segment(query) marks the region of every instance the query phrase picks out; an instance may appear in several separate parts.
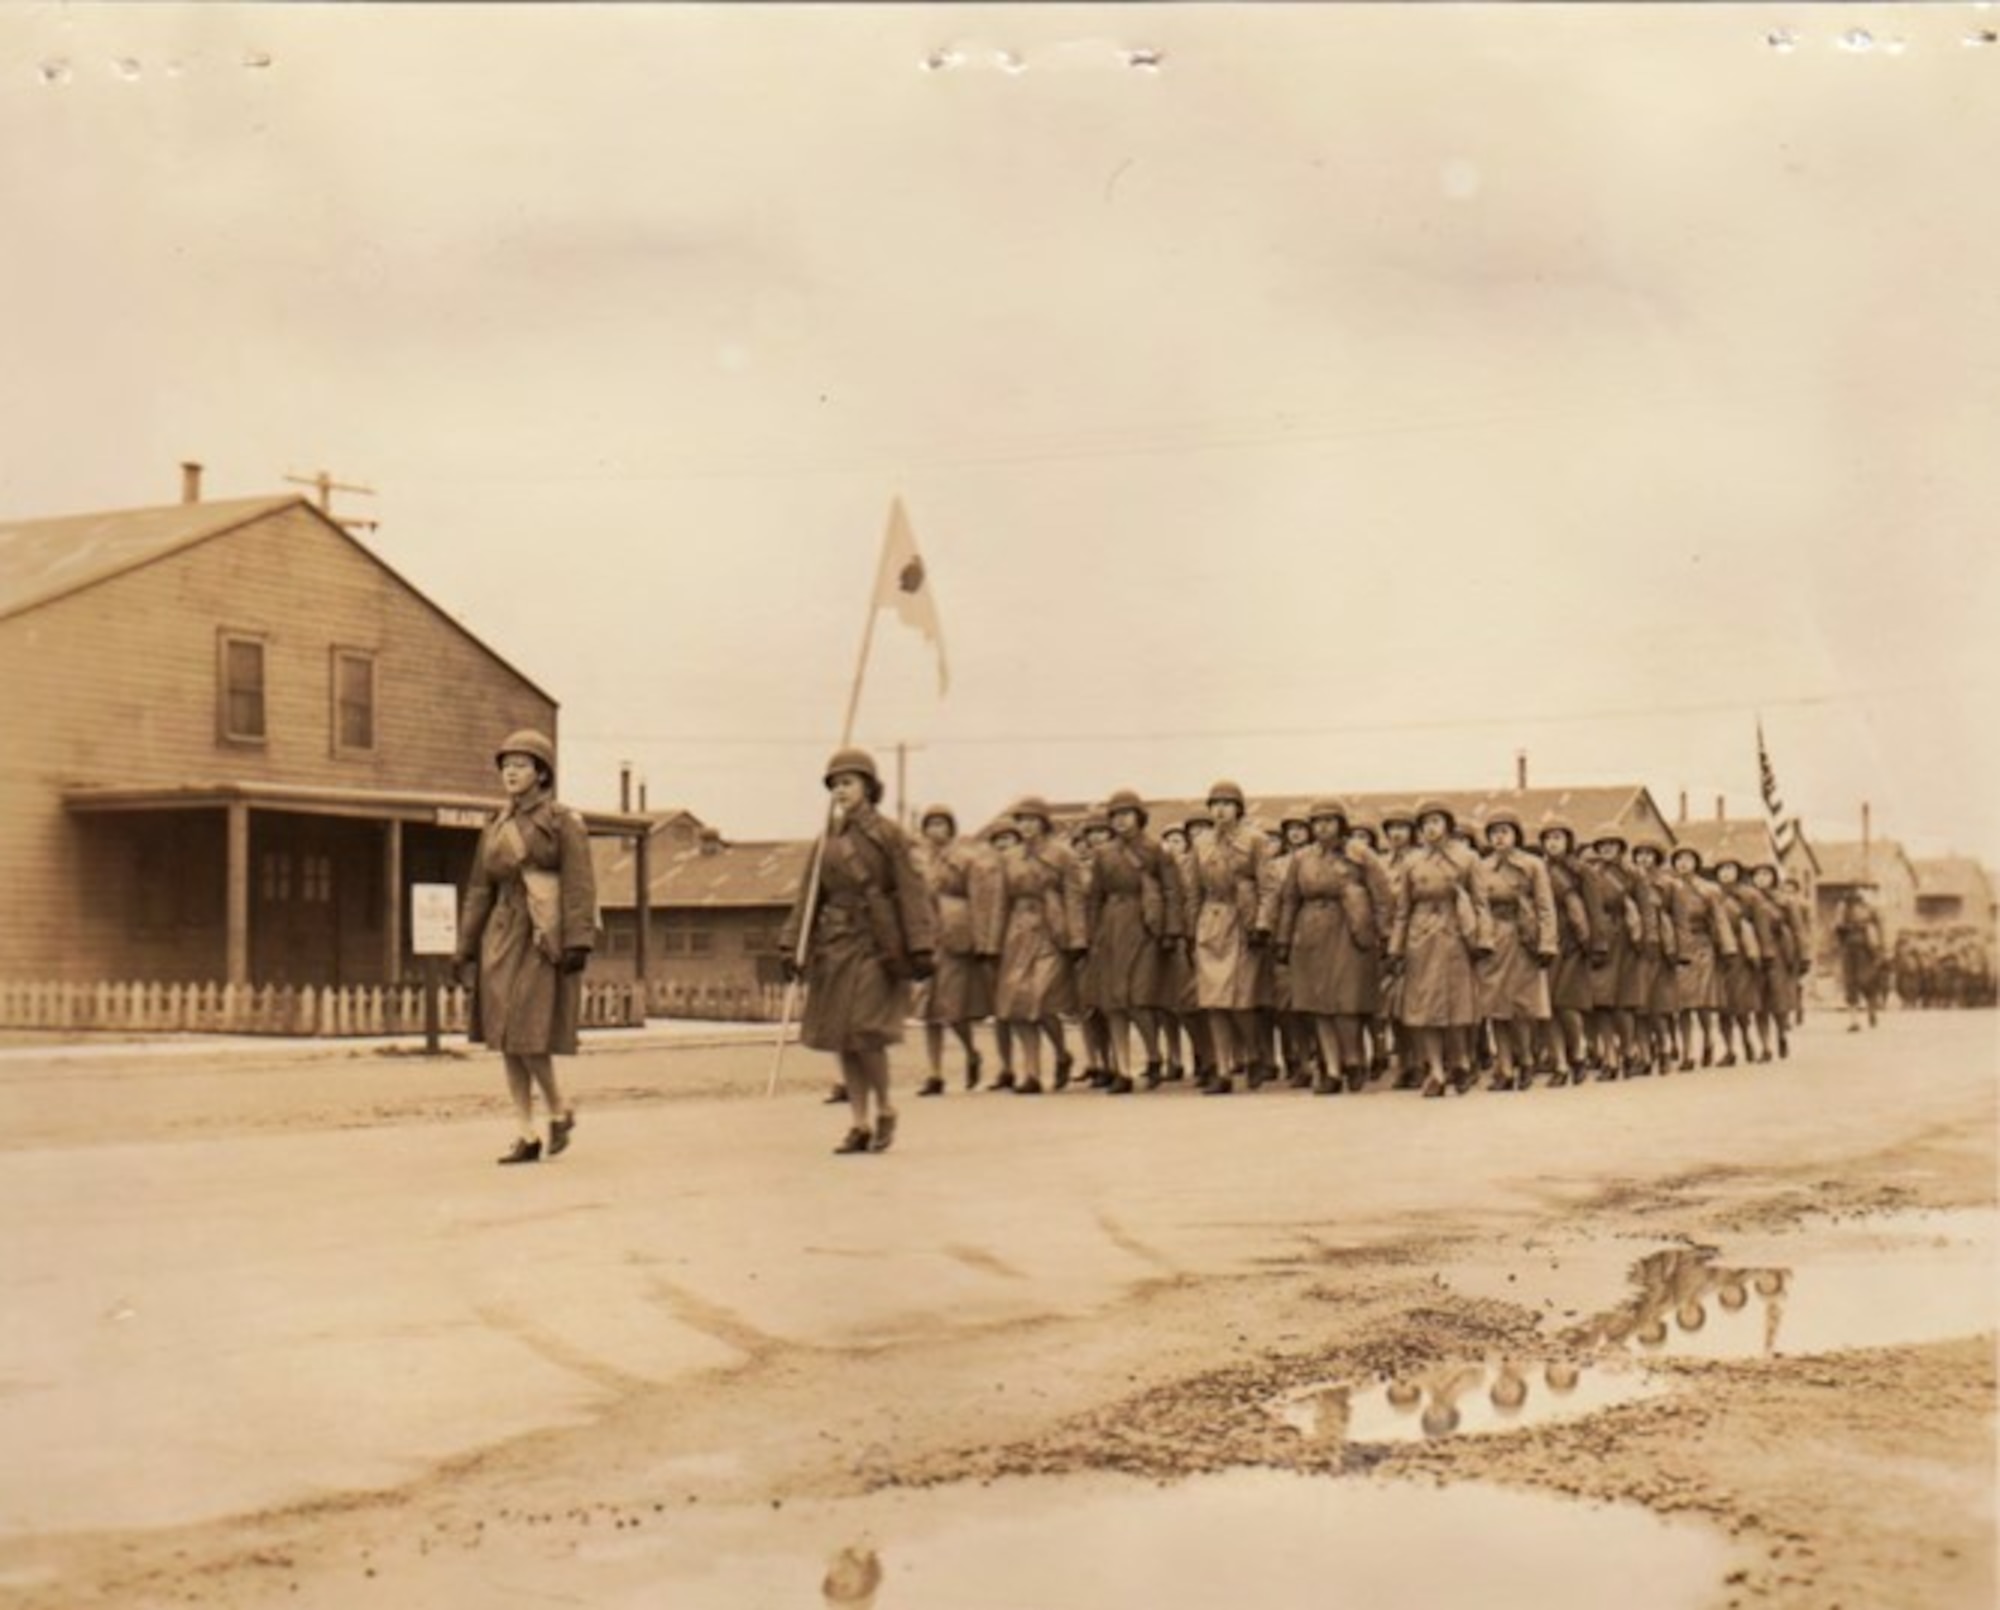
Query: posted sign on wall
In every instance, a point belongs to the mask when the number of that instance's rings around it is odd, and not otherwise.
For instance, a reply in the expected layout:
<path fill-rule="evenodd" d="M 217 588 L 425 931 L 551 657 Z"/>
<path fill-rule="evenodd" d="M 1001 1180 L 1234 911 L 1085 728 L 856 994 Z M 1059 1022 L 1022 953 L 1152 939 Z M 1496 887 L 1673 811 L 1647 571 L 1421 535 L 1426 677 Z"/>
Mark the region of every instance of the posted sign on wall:
<path fill-rule="evenodd" d="M 418 883 L 411 886 L 411 936 L 412 954 L 419 956 L 448 956 L 456 953 L 458 936 L 456 886 L 448 883 Z"/>

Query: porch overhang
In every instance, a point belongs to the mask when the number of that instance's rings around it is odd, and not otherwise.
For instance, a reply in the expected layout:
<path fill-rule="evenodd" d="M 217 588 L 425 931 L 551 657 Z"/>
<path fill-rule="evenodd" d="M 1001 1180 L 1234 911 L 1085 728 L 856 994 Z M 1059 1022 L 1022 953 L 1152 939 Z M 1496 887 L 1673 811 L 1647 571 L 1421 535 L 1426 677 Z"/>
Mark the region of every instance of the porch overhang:
<path fill-rule="evenodd" d="M 77 784 L 63 789 L 64 808 L 80 814 L 243 808 L 472 829 L 483 828 L 498 806 L 492 797 L 428 791 L 368 789 L 274 783 L 258 780 L 227 780 L 187 784 Z M 583 809 L 580 813 L 592 835 L 643 840 L 650 829 L 649 818 L 627 813 Z"/>

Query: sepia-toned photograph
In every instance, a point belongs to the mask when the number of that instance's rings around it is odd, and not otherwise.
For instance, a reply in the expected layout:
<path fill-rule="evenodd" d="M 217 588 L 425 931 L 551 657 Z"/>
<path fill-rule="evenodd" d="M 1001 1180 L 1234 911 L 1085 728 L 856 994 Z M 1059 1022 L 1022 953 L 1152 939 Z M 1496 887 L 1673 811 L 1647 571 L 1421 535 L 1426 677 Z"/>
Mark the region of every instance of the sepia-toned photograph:
<path fill-rule="evenodd" d="M 1958 4 L 194 4 L 0 6 L 0 686 L 0 1608 L 1101 1610 L 1987 1610 L 1995 1603 L 2000 1309 L 2000 544 L 1992 463 L 2000 421 L 2000 5 Z"/>

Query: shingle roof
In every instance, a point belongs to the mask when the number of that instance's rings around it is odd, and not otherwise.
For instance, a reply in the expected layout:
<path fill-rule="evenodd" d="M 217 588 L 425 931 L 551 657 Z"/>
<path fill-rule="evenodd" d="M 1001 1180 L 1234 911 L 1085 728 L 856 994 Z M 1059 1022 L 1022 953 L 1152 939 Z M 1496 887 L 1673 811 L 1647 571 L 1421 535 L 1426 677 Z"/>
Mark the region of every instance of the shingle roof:
<path fill-rule="evenodd" d="M 1747 866 L 1778 859 L 1774 841 L 1766 821 L 1761 818 L 1690 820 L 1674 824 L 1675 842 L 1698 851 L 1705 866 L 1712 866 L 1724 858 L 1732 858 Z"/>
<path fill-rule="evenodd" d="M 812 846 L 812 840 L 729 843 L 713 840 L 662 853 L 659 843 L 653 844 L 649 880 L 649 902 L 654 909 L 788 907 L 797 893 Z M 595 841 L 593 850 L 601 908 L 628 910 L 634 905 L 633 849 L 627 841 Z"/>
<path fill-rule="evenodd" d="M 1664 826 L 1666 821 L 1642 784 L 1592 787 L 1424 791 L 1420 793 L 1330 793 L 1250 796 L 1249 817 L 1270 827 L 1286 816 L 1302 816 L 1315 802 L 1337 796 L 1350 808 L 1356 820 L 1378 821 L 1386 810 L 1411 807 L 1420 800 L 1442 800 L 1463 825 L 1476 830 L 1487 815 L 1505 805 L 1518 813 L 1531 836 L 1543 821 L 1553 816 L 1564 817 L 1585 837 L 1604 825 L 1629 829 L 1649 819 Z M 1147 800 L 1150 825 L 1156 831 L 1185 819 L 1199 807 L 1199 800 Z M 1067 829 L 1093 808 L 1073 802 L 1052 805 L 1058 829 Z"/>
<path fill-rule="evenodd" d="M 1879 883 L 1883 872 L 1899 862 L 1914 884 L 1916 877 L 1915 869 L 1898 841 L 1876 838 L 1864 846 L 1861 841 L 1821 842 L 1817 847 L 1821 870 L 1820 883 L 1822 887 L 1851 885 L 1863 882 Z"/>
<path fill-rule="evenodd" d="M 1992 908 L 1994 893 L 1985 868 L 1969 856 L 1916 859 L 1912 864 L 1917 876 L 1918 897 L 1956 896 L 1963 901 L 1968 909 L 1982 914 Z"/>
<path fill-rule="evenodd" d="M 26 521 L 0 521 L 0 617 L 11 615 L 78 590 L 305 500 L 298 496 L 286 495 L 222 501 L 190 503 Z"/>

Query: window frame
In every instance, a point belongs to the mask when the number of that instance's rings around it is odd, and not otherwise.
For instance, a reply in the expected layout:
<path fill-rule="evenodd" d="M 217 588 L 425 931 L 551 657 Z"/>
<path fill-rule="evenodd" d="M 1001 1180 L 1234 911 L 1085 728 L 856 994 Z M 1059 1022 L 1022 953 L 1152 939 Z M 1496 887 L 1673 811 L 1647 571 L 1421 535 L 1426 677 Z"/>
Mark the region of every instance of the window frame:
<path fill-rule="evenodd" d="M 270 634 L 222 626 L 217 633 L 217 740 L 219 744 L 240 747 L 263 748 L 268 746 L 270 731 Z M 238 730 L 232 726 L 234 687 L 231 677 L 232 650 L 239 646 L 253 647 L 257 652 L 258 675 L 256 689 L 259 726 L 258 731 Z"/>
<path fill-rule="evenodd" d="M 331 752 L 335 758 L 372 756 L 377 753 L 379 740 L 379 701 L 380 681 L 377 650 L 352 645 L 332 644 L 329 650 L 329 716 Z M 368 698 L 368 740 L 365 745 L 346 741 L 342 719 L 343 711 L 341 673 L 344 660 L 366 665 Z"/>

